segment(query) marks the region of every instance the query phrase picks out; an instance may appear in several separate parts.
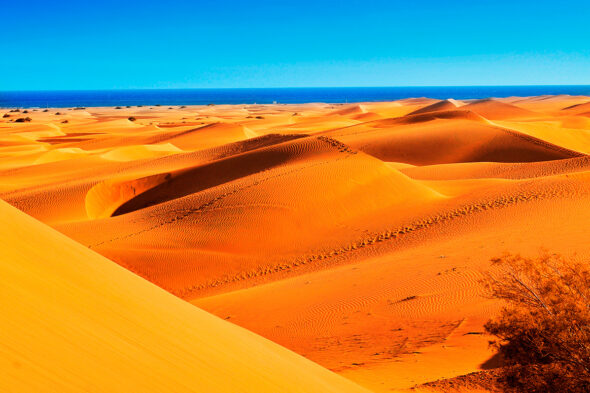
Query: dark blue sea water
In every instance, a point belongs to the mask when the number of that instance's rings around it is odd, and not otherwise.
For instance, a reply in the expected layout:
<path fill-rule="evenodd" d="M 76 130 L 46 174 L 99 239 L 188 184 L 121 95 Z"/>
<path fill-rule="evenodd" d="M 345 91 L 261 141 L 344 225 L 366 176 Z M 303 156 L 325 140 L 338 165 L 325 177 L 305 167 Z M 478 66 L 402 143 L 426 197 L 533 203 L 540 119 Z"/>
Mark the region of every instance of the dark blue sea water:
<path fill-rule="evenodd" d="M 387 101 L 415 97 L 427 97 L 439 99 L 453 98 L 458 99 L 498 97 L 569 94 L 570 95 L 590 95 L 590 86 L 542 86 L 472 86 L 450 87 L 371 87 L 337 88 L 275 88 L 205 89 L 165 89 L 143 90 L 45 91 L 0 92 L 0 107 L 10 108 L 19 107 L 79 107 L 145 105 L 185 105 L 230 104 L 302 103 L 317 102 L 335 103 L 381 101 Z"/>

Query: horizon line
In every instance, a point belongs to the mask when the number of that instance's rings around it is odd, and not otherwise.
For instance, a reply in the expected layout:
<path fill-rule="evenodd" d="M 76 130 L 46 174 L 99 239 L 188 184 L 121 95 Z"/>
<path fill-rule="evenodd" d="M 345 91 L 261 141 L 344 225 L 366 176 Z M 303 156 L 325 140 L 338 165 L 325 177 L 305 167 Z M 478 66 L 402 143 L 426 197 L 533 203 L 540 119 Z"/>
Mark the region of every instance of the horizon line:
<path fill-rule="evenodd" d="M 132 91 L 155 90 L 249 90 L 256 89 L 260 90 L 271 89 L 343 89 L 366 88 L 456 88 L 497 87 L 583 87 L 587 86 L 590 87 L 590 83 L 586 84 L 523 84 L 489 85 L 407 85 L 385 86 L 293 86 L 254 87 L 176 87 L 164 88 L 160 87 L 140 88 L 104 88 L 96 89 L 92 88 L 84 89 L 35 89 L 13 90 L 0 90 L 0 93 L 39 92 L 62 92 L 85 91 Z"/>

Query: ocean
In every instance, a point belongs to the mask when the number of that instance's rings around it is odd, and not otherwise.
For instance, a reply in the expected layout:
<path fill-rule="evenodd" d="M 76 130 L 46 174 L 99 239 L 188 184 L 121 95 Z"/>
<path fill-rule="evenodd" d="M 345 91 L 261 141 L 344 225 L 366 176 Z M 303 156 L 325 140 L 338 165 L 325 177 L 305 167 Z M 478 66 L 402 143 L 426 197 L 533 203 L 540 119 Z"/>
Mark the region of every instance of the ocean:
<path fill-rule="evenodd" d="M 76 107 L 156 105 L 255 104 L 284 103 L 282 104 L 315 102 L 338 103 L 388 101 L 416 97 L 428 97 L 438 99 L 452 98 L 457 99 L 520 96 L 553 95 L 590 95 L 590 85 L 537 86 L 464 86 L 434 87 L 350 87 L 328 88 L 247 88 L 225 89 L 157 89 L 135 90 L 89 90 L 55 91 L 0 91 L 0 107 L 9 108 L 53 107 L 57 108 Z"/>

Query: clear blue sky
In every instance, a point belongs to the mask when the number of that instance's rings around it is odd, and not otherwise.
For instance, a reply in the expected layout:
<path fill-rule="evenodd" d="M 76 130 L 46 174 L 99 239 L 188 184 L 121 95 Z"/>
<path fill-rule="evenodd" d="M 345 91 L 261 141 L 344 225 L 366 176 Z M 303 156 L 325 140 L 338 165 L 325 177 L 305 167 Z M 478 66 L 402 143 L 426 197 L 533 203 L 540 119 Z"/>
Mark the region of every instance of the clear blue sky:
<path fill-rule="evenodd" d="M 590 1 L 501 0 L 437 1 L 356 0 L 194 1 L 7 1 L 3 2 L 0 29 L 0 90 L 102 89 L 129 88 L 362 86 L 552 84 L 590 84 Z"/>

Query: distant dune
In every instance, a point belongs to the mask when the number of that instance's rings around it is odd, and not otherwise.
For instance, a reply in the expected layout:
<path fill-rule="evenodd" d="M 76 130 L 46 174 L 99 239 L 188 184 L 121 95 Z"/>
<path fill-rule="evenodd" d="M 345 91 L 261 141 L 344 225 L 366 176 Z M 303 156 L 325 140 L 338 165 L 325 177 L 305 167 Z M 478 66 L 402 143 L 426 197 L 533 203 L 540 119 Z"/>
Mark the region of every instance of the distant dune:
<path fill-rule="evenodd" d="M 502 305 L 482 296 L 481 278 L 493 258 L 507 252 L 535 255 L 542 249 L 585 260 L 590 254 L 586 245 L 590 208 L 590 97 L 564 95 L 466 100 L 413 98 L 396 101 L 342 104 L 254 105 L 61 109 L 29 110 L 30 122 L 16 122 L 15 111 L 0 119 L 0 199 L 0 249 L 4 296 L 0 301 L 7 312 L 0 333 L 0 391 L 103 392 L 160 391 L 239 392 L 389 392 L 394 391 L 446 392 L 451 385 L 459 392 L 489 392 L 482 371 L 499 366 L 482 326 Z"/>
<path fill-rule="evenodd" d="M 432 112 L 453 110 L 459 107 L 464 105 L 464 103 L 451 99 L 443 100 L 433 104 L 426 106 L 415 111 L 409 114 L 413 115 Z"/>

